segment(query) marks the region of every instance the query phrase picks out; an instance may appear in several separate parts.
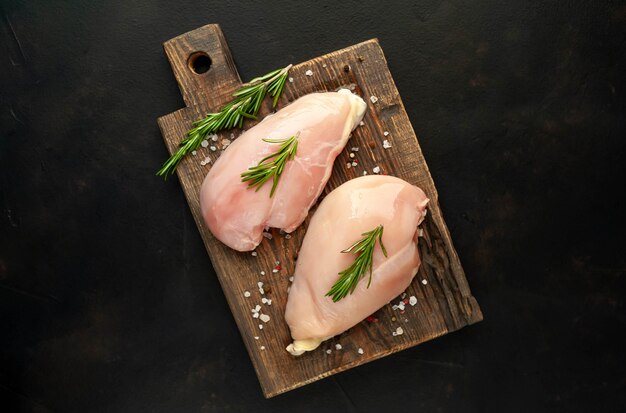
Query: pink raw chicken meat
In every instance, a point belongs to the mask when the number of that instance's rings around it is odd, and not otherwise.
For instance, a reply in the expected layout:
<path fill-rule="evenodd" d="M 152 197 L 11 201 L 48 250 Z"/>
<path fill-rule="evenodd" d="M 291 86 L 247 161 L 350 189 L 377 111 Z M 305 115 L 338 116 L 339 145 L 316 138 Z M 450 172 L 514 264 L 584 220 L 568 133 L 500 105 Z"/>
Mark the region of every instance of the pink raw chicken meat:
<path fill-rule="evenodd" d="M 422 190 L 398 178 L 389 176 L 365 176 L 348 181 L 331 192 L 322 202 L 312 218 L 299 253 L 293 283 L 289 293 L 285 316 L 294 341 L 286 348 L 291 354 L 298 355 L 316 348 L 323 341 L 341 333 L 355 325 L 402 293 L 410 284 L 421 263 L 417 247 L 418 237 L 418 226 L 424 219 L 428 199 Z M 340 252 L 362 238 L 362 234 L 382 224 L 384 228 L 382 239 L 388 253 L 385 258 L 377 241 L 373 257 L 373 274 L 371 284 L 367 289 L 369 273 L 362 278 L 353 293 L 336 302 L 325 295 L 339 278 L 338 273 L 347 268 L 356 259 L 354 254 Z"/>
<path fill-rule="evenodd" d="M 252 251 L 261 241 L 264 228 L 271 227 L 280 228 L 290 233 L 301 224 L 323 189 L 329 178 L 334 160 L 347 143 L 350 133 L 360 122 L 367 106 L 361 98 L 344 89 L 338 92 L 316 93 L 303 96 L 275 114 L 268 116 L 260 123 L 244 133 L 230 145 L 215 163 L 203 182 L 200 195 L 201 212 L 207 225 L 215 237 L 233 249 L 240 251 Z M 272 185 L 271 179 L 257 192 L 241 181 L 240 174 L 269 154 L 276 152 L 279 145 L 265 142 L 261 139 L 286 139 L 299 133 L 297 152 L 295 158 L 287 162 L 273 197 L 269 196 Z"/>

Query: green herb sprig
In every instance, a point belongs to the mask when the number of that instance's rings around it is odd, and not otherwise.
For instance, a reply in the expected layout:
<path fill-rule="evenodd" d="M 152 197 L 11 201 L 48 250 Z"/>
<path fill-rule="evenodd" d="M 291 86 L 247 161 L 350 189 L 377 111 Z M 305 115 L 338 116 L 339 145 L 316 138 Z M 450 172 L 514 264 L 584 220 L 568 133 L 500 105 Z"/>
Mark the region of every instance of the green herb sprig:
<path fill-rule="evenodd" d="M 272 105 L 276 107 L 285 85 L 291 65 L 278 69 L 267 74 L 253 79 L 247 84 L 238 89 L 233 95 L 234 99 L 222 108 L 219 112 L 207 114 L 205 118 L 193 122 L 193 128 L 188 131 L 185 138 L 180 142 L 178 151 L 168 159 L 157 173 L 158 176 L 162 176 L 166 179 L 175 172 L 176 168 L 185 156 L 200 146 L 202 142 L 208 135 L 219 131 L 242 126 L 245 119 L 255 119 L 263 100 L 268 93 L 274 98 Z"/>
<path fill-rule="evenodd" d="M 255 192 L 259 190 L 270 178 L 273 178 L 273 184 L 270 193 L 270 198 L 273 196 L 279 180 L 287 161 L 294 159 L 297 149 L 300 131 L 297 134 L 286 139 L 279 140 L 273 139 L 263 139 L 264 142 L 276 144 L 280 144 L 278 151 L 269 155 L 264 158 L 255 166 L 251 167 L 245 172 L 241 173 L 242 182 L 248 182 L 248 189 L 256 188 Z"/>
<path fill-rule="evenodd" d="M 367 288 L 369 288 L 372 278 L 372 269 L 373 253 L 377 239 L 381 247 L 384 256 L 387 257 L 387 252 L 382 241 L 382 237 L 384 228 L 382 224 L 372 230 L 361 234 L 364 237 L 348 248 L 340 252 L 358 254 L 353 263 L 347 268 L 339 273 L 340 278 L 325 295 L 331 297 L 334 303 L 349 295 L 353 293 L 360 280 L 361 280 L 369 269 L 369 278 Z"/>

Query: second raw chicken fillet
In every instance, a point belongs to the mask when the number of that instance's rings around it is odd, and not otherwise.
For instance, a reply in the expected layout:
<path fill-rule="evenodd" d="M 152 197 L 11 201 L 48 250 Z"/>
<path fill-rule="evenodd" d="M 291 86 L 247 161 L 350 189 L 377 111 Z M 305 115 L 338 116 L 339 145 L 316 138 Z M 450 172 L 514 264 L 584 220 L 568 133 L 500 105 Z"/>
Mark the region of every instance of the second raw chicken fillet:
<path fill-rule="evenodd" d="M 207 225 L 215 237 L 228 246 L 239 251 L 251 251 L 261 242 L 264 228 L 273 227 L 289 232 L 297 228 L 307 216 L 309 208 L 314 204 L 329 179 L 334 160 L 347 143 L 350 133 L 360 122 L 365 112 L 366 104 L 361 98 L 345 89 L 338 92 L 316 93 L 305 95 L 244 133 L 231 144 L 215 163 L 202 184 L 200 199 L 202 214 Z M 248 183 L 242 182 L 241 174 L 275 151 L 279 145 L 262 140 L 282 140 L 293 136 L 298 136 L 297 151 L 293 160 L 287 161 L 274 194 L 270 197 L 272 185 L 271 179 L 257 191 L 248 187 Z"/>
<path fill-rule="evenodd" d="M 421 189 L 395 177 L 387 176 L 365 176 L 350 180 L 337 188 L 325 197 L 312 218 L 299 253 L 292 286 L 289 293 L 285 316 L 286 321 L 290 328 L 293 341 L 286 349 L 293 355 L 300 355 L 319 346 L 321 342 L 345 331 L 358 323 L 400 294 L 409 286 L 416 273 L 421 262 L 418 249 L 418 225 L 423 221 L 429 200 Z M 368 285 L 368 269 L 353 291 L 334 302 L 329 293 L 339 278 L 339 274 L 355 261 L 355 254 L 345 250 L 368 232 L 380 226 L 385 229 L 380 240 L 385 247 L 384 251 L 376 239 L 373 245 L 371 285 Z"/>

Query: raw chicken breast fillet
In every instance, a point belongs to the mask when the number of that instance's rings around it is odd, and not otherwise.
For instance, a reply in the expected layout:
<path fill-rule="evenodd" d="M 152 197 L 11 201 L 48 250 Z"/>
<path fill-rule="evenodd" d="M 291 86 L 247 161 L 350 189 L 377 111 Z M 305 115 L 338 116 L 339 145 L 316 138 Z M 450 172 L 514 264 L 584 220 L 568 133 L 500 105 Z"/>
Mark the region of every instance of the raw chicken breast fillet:
<path fill-rule="evenodd" d="M 365 102 L 347 89 L 338 92 L 316 93 L 303 96 L 285 108 L 270 116 L 238 137 L 224 152 L 215 163 L 202 184 L 200 195 L 201 210 L 206 224 L 215 237 L 233 249 L 240 251 L 252 251 L 262 241 L 262 234 L 265 227 L 276 227 L 290 233 L 301 224 L 323 189 L 330 175 L 334 160 L 347 143 L 350 133 L 360 123 L 366 108 Z M 256 166 L 262 158 L 277 151 L 280 145 L 264 142 L 263 138 L 278 140 L 286 139 L 299 133 L 297 152 L 295 158 L 287 162 L 273 196 L 269 196 L 272 185 L 271 179 L 257 192 L 242 181 L 240 174 L 252 166 Z"/>
<path fill-rule="evenodd" d="M 312 218 L 299 253 L 293 283 L 289 293 L 285 317 L 294 341 L 286 348 L 291 354 L 298 355 L 316 348 L 323 341 L 341 333 L 355 325 L 402 293 L 410 284 L 418 269 L 421 261 L 417 247 L 418 227 L 426 214 L 427 197 L 422 190 L 398 178 L 389 176 L 365 176 L 348 181 L 331 192 L 322 202 Z M 338 273 L 347 268 L 355 260 L 356 254 L 340 252 L 362 238 L 362 234 L 382 224 L 384 228 L 382 239 L 388 253 L 385 258 L 378 242 L 374 250 L 373 261 L 373 274 L 371 284 L 367 289 L 369 271 L 360 281 L 353 293 L 336 302 L 325 295 L 339 278 Z"/>

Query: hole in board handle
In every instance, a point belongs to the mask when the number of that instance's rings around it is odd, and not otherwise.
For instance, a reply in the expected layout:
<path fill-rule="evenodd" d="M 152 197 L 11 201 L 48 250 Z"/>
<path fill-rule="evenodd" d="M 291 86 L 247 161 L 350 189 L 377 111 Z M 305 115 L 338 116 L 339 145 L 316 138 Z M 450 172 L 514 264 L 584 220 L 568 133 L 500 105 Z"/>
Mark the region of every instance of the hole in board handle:
<path fill-rule="evenodd" d="M 187 62 L 189 67 L 194 73 L 199 74 L 204 74 L 210 69 L 212 62 L 209 56 L 204 52 L 195 52 L 190 55 Z"/>

